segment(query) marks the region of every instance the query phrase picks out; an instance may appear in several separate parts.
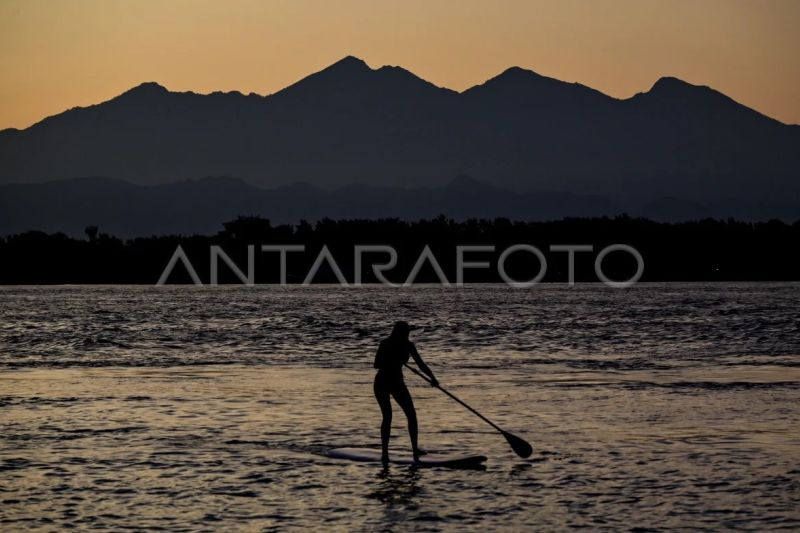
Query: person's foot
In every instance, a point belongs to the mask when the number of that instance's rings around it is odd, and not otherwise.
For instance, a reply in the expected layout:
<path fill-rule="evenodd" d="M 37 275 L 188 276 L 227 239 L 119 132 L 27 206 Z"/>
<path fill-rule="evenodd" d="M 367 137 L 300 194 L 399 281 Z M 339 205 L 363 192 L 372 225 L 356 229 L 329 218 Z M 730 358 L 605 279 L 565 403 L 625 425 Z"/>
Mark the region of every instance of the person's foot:
<path fill-rule="evenodd" d="M 419 449 L 413 450 L 413 459 L 415 463 L 419 462 L 420 461 L 420 457 L 424 455 L 428 455 L 426 451 L 418 448 Z"/>

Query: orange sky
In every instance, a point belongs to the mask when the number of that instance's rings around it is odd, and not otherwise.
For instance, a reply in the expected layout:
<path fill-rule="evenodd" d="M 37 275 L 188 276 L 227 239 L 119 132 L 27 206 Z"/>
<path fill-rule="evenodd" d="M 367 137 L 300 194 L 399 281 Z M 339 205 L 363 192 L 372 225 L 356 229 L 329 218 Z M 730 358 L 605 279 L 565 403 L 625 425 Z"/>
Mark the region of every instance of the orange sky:
<path fill-rule="evenodd" d="M 749 106 L 785 122 L 800 124 L 800 0 L 618 0 L 614 1 L 444 0 L 227 0 L 0 0 L 0 128 L 25 126 L 71 107 L 104 101 L 143 81 L 156 81 L 172 90 L 231 90 L 269 94 L 349 54 L 364 58 L 371 66 L 400 65 L 434 83 L 461 91 L 515 64 L 565 81 L 577 81 L 617 97 L 628 97 L 651 86 L 661 75 L 672 75 L 697 84 L 710 85 Z"/>

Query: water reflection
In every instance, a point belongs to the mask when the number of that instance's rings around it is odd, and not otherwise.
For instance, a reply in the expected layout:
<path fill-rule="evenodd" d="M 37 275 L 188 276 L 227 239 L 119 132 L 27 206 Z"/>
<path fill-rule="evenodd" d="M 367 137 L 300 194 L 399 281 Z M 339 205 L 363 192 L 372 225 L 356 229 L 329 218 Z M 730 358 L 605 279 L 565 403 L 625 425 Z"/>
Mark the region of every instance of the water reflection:
<path fill-rule="evenodd" d="M 360 370 L 214 365 L 210 367 L 61 369 L 10 371 L 0 374 L 0 468 L 4 493 L 1 513 L 5 529 L 18 530 L 35 520 L 46 529 L 86 528 L 192 530 L 214 528 L 224 530 L 308 529 L 376 530 L 527 530 L 532 523 L 547 531 L 573 527 L 625 529 L 627 525 L 711 530 L 723 520 L 742 529 L 797 528 L 798 440 L 795 429 L 800 401 L 800 374 L 788 368 L 687 368 L 680 376 L 655 373 L 550 373 L 542 382 L 540 368 L 527 373 L 484 369 L 481 374 L 447 371 L 462 396 L 489 406 L 503 426 L 534 429 L 538 457 L 520 462 L 496 434 L 475 428 L 476 421 L 428 386 L 415 389 L 426 410 L 422 435 L 438 452 L 485 451 L 491 457 L 484 472 L 351 463 L 324 457 L 329 447 L 377 447 L 379 418 L 369 386 L 370 373 Z M 717 379 L 716 387 L 686 386 L 693 381 L 706 383 Z M 399 439 L 398 449 L 407 449 L 407 440 Z M 535 404 L 535 413 L 519 407 Z M 629 387 L 633 381 L 651 386 Z"/>
<path fill-rule="evenodd" d="M 520 463 L 514 465 L 510 470 L 509 477 L 516 477 L 524 475 L 532 466 L 532 462 L 526 462 Z M 542 459 L 536 457 L 534 460 L 538 462 Z"/>
<path fill-rule="evenodd" d="M 368 498 L 380 501 L 390 506 L 395 505 L 410 506 L 418 496 L 423 493 L 423 489 L 419 486 L 420 476 L 420 472 L 417 467 L 412 466 L 396 469 L 390 465 L 385 467 L 376 475 L 379 481 L 378 488 L 367 495 Z"/>

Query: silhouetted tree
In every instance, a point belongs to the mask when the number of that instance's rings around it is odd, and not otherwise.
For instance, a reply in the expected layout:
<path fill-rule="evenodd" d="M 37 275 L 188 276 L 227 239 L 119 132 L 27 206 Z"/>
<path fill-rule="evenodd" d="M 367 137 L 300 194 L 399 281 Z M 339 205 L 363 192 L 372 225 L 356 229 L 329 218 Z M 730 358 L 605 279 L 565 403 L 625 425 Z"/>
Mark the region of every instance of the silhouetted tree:
<path fill-rule="evenodd" d="M 247 264 L 247 245 L 274 244 L 303 244 L 305 251 L 288 254 L 287 281 L 302 282 L 323 245 L 328 247 L 345 276 L 353 280 L 355 244 L 386 244 L 394 247 L 398 254 L 397 267 L 385 273 L 391 281 L 404 281 L 425 246 L 429 246 L 450 281 L 455 281 L 457 244 L 494 244 L 496 252 L 467 259 L 490 262 L 490 269 L 470 270 L 466 275 L 466 282 L 502 282 L 497 271 L 498 255 L 511 244 L 536 245 L 547 257 L 547 273 L 543 281 L 567 281 L 568 255 L 548 250 L 554 244 L 592 244 L 594 252 L 575 255 L 575 276 L 577 281 L 597 281 L 593 263 L 597 253 L 610 244 L 628 244 L 640 251 L 645 263 L 643 281 L 691 281 L 800 280 L 800 223 L 788 224 L 778 220 L 756 223 L 712 219 L 672 224 L 625 216 L 614 218 L 571 218 L 548 222 L 523 222 L 504 219 L 472 219 L 461 223 L 445 217 L 411 222 L 397 219 L 342 220 L 324 219 L 312 224 L 304 221 L 296 225 L 273 226 L 266 218 L 242 217 L 224 224 L 224 229 L 213 236 L 157 236 L 124 240 L 99 232 L 95 225 L 85 229 L 91 243 L 64 235 L 33 231 L 0 238 L 0 283 L 155 283 L 179 244 L 204 282 L 209 280 L 209 246 L 218 244 L 243 270 Z M 538 260 L 529 253 L 514 253 L 506 260 L 506 271 L 515 279 L 531 279 L 539 269 Z M 635 262 L 628 254 L 613 252 L 603 260 L 603 271 L 613 279 L 628 279 L 635 270 Z M 278 282 L 277 254 L 262 254 L 256 247 L 256 283 Z M 417 282 L 439 282 L 434 270 L 428 264 L 420 271 Z M 325 263 L 314 282 L 334 282 L 334 273 Z M 239 283 L 224 263 L 219 269 L 221 283 Z M 189 283 L 190 279 L 180 267 L 170 279 L 171 283 Z M 361 267 L 364 281 L 375 281 L 371 270 L 368 257 Z"/>
<path fill-rule="evenodd" d="M 89 225 L 84 230 L 90 241 L 95 241 L 96 238 L 99 230 L 98 226 L 94 225 Z"/>

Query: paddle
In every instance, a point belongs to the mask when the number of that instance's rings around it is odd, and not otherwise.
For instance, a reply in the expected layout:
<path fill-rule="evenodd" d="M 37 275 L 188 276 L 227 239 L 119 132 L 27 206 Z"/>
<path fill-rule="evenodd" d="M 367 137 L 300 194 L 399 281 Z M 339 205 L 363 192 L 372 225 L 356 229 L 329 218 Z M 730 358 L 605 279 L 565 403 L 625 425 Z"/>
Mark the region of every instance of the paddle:
<path fill-rule="evenodd" d="M 532 453 L 532 446 L 527 442 L 521 438 L 514 435 L 504 430 L 460 399 L 440 386 L 437 386 L 437 388 L 476 415 L 495 429 L 502 434 L 514 452 L 519 456 L 523 458 L 528 458 Z M 410 370 L 429 383 L 431 382 L 428 377 L 405 362 L 405 366 Z"/>

